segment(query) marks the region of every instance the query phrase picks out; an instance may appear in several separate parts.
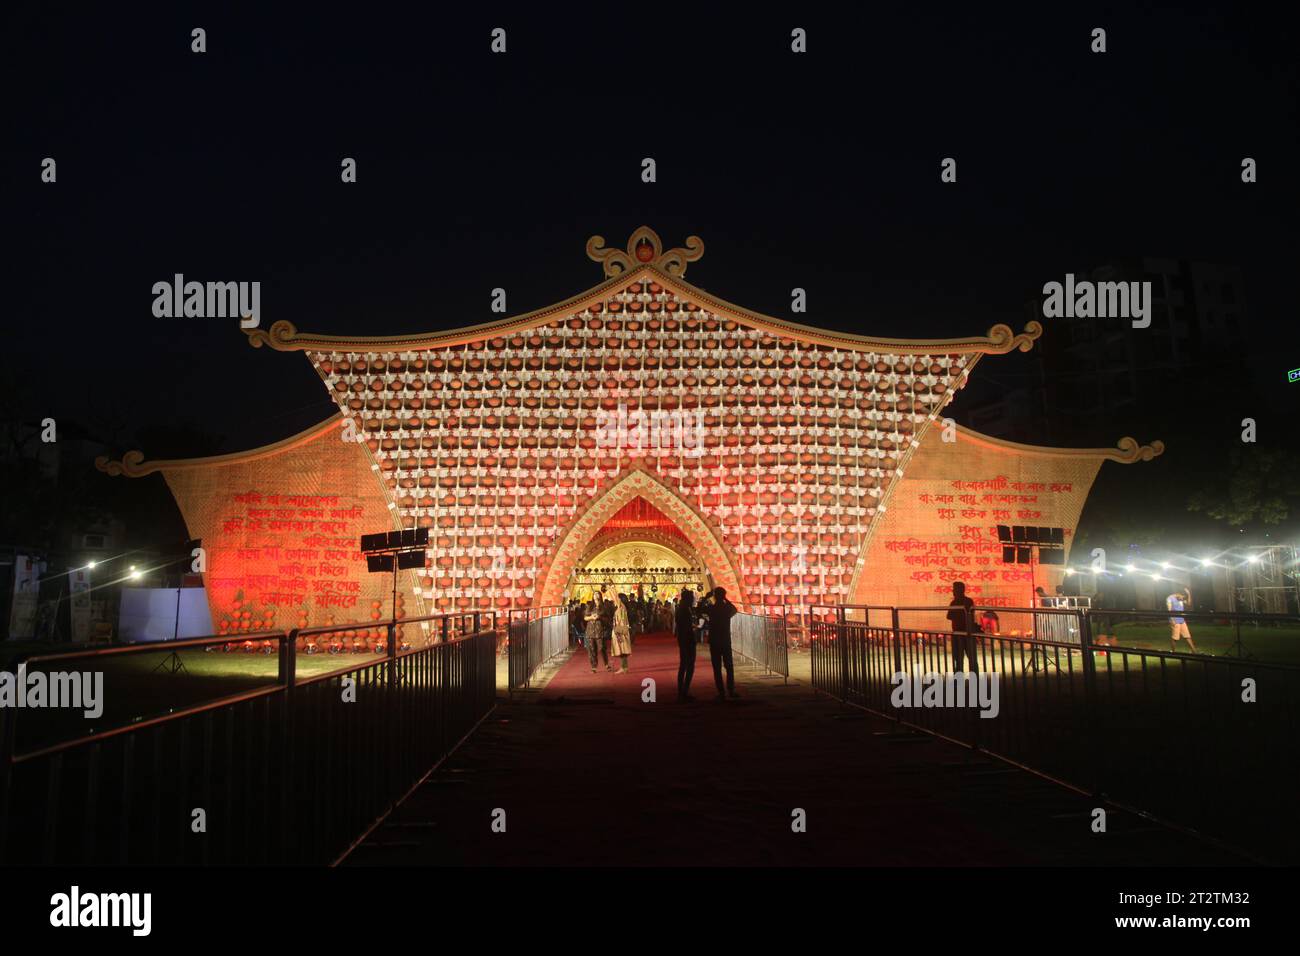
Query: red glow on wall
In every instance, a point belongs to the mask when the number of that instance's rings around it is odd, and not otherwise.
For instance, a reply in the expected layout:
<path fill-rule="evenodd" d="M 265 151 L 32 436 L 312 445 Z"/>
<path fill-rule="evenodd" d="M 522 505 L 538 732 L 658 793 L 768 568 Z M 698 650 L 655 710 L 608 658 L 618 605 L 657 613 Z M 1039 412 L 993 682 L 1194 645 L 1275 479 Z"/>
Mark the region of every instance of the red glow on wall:
<path fill-rule="evenodd" d="M 636 497 L 625 505 L 606 522 L 602 530 L 644 529 L 686 540 L 686 537 L 674 522 L 643 497 Z"/>

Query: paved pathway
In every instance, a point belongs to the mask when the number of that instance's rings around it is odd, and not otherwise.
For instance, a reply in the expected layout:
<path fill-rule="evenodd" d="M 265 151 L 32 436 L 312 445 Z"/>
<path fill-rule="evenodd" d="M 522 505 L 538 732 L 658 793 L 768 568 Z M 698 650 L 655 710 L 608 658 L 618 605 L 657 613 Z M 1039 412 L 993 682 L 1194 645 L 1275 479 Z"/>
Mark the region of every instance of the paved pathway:
<path fill-rule="evenodd" d="M 739 700 L 715 701 L 707 646 L 700 647 L 692 704 L 675 702 L 676 644 L 669 635 L 638 638 L 630 674 L 591 673 L 581 649 L 530 699 L 502 704 L 463 747 L 348 859 L 350 864 L 467 865 L 732 865 L 1219 864 L 1240 862 L 1182 836 L 1112 812 L 1108 834 L 1093 834 L 1089 827 L 1090 800 L 930 737 L 896 733 L 895 725 L 815 696 L 806 684 L 764 678 L 756 668 L 738 665 Z M 642 702 L 642 680 L 656 681 L 657 702 Z M 791 831 L 795 808 L 806 812 L 806 833 Z M 505 833 L 492 832 L 493 811 L 505 810 Z"/>

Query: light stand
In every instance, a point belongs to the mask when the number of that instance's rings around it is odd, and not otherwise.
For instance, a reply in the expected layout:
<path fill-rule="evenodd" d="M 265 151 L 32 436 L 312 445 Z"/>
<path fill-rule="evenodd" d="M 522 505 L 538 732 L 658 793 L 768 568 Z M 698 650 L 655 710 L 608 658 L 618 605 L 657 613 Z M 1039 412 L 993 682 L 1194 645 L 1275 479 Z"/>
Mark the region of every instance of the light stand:
<path fill-rule="evenodd" d="M 187 671 L 183 661 L 173 648 L 169 654 L 155 667 L 154 671 L 163 670 L 172 674 Z M 178 639 L 181 592 L 183 585 L 183 571 L 178 577 L 175 619 L 174 624 L 173 643 Z"/>
<path fill-rule="evenodd" d="M 388 627 L 388 655 L 390 659 L 395 658 L 397 649 L 397 593 L 398 571 L 425 567 L 429 529 L 421 528 L 362 535 L 360 541 L 360 551 L 366 555 L 368 571 L 381 573 L 392 572 L 392 617 Z"/>
<path fill-rule="evenodd" d="M 1039 607 L 1036 583 L 1036 567 L 1040 564 L 1064 564 L 1064 529 L 1056 527 L 997 525 L 998 539 L 1003 546 L 1003 564 L 1029 564 L 1031 579 L 1031 608 Z M 1039 614 L 1031 614 L 1033 630 L 1030 648 L 1030 668 L 1037 672 L 1040 637 Z M 1041 647 L 1044 670 L 1052 664 L 1059 670 L 1059 648 L 1054 648 L 1054 654 L 1049 656 L 1046 647 Z M 1043 560 L 1045 555 L 1051 560 Z M 1054 619 L 1056 614 L 1048 617 Z"/>
<path fill-rule="evenodd" d="M 1227 656 L 1234 657 L 1240 659 L 1253 659 L 1253 655 L 1247 652 L 1242 641 L 1241 635 L 1240 620 L 1234 622 L 1235 626 L 1235 632 L 1234 641 L 1230 648 Z"/>
<path fill-rule="evenodd" d="M 182 658 L 173 648 L 167 656 L 155 667 L 154 672 L 162 670 L 168 673 L 174 674 L 186 671 L 186 667 Z M 182 569 L 178 574 L 178 578 L 173 636 L 172 640 L 173 644 L 179 638 L 179 620 L 181 600 L 181 593 L 184 581 L 184 573 Z M 186 550 L 192 555 L 194 549 L 201 547 L 201 539 L 194 539 L 186 543 Z"/>

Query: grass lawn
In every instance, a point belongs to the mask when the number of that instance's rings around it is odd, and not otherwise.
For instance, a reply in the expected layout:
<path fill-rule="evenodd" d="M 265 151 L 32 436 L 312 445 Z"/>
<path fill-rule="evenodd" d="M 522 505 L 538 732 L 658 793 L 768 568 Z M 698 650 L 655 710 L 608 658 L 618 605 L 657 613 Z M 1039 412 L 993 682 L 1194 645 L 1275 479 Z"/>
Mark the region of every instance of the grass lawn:
<path fill-rule="evenodd" d="M 66 672 L 91 671 L 103 673 L 102 716 L 87 719 L 82 709 L 28 708 L 12 711 L 17 721 L 16 741 L 20 752 L 86 735 L 105 731 L 246 692 L 274 687 L 279 683 L 279 667 L 277 654 L 211 651 L 188 649 L 176 653 L 184 668 L 173 673 L 168 663 L 170 650 L 164 646 L 133 653 L 69 659 L 29 668 L 29 674 L 37 670 Z M 385 660 L 385 654 L 299 654 L 296 659 L 297 681 L 332 672 L 358 669 Z M 51 645 L 26 643 L 20 648 L 4 647 L 8 660 L 0 661 L 0 668 L 13 672 L 15 659 L 31 654 L 51 653 Z M 504 660 L 502 656 L 498 684 L 505 689 Z M 57 652 L 73 649 L 61 646 Z"/>
<path fill-rule="evenodd" d="M 1244 656 L 1262 662 L 1289 664 L 1300 664 L 1300 625 L 1264 626 L 1241 625 L 1240 633 Z M 1120 645 L 1153 650 L 1170 651 L 1170 630 L 1167 624 L 1156 622 L 1122 623 L 1112 629 Z M 1206 623 L 1190 623 L 1189 628 L 1198 652 L 1215 656 L 1238 656 L 1233 650 L 1237 632 L 1235 626 Z M 1181 654 L 1187 651 L 1184 641 L 1180 641 L 1178 649 Z"/>

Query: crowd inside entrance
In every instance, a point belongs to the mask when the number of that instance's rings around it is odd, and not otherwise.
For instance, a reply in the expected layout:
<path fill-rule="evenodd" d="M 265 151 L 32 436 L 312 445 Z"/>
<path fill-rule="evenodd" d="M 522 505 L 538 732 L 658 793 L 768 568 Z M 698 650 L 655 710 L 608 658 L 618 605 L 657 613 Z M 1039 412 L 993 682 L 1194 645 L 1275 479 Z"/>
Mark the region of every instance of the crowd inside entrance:
<path fill-rule="evenodd" d="M 731 641 L 731 621 L 738 609 L 727 598 L 725 588 L 711 589 L 697 604 L 694 590 L 685 588 L 671 600 L 647 598 L 643 595 L 598 591 L 587 602 L 572 601 L 568 609 L 575 640 L 586 650 L 592 673 L 597 673 L 600 663 L 610 672 L 630 673 L 630 660 L 637 637 L 652 634 L 670 634 L 675 637 L 679 652 L 677 695 L 679 702 L 693 702 L 690 692 L 698 643 L 709 644 L 718 701 L 737 697 Z"/>

